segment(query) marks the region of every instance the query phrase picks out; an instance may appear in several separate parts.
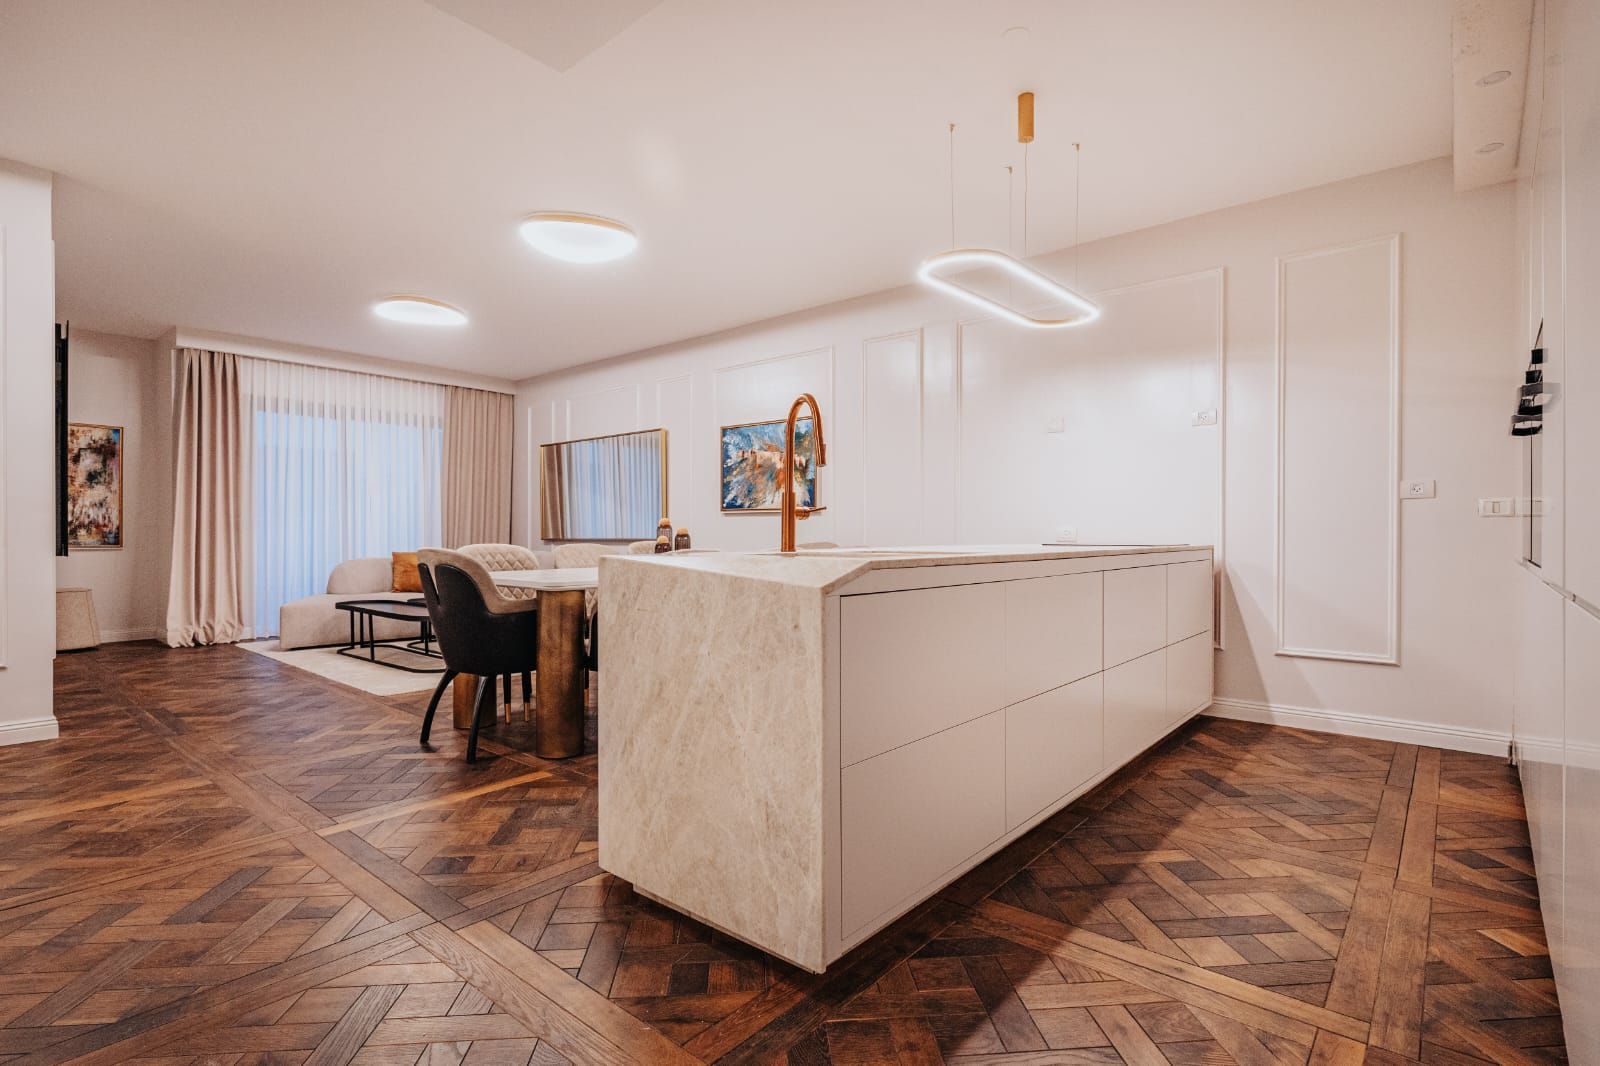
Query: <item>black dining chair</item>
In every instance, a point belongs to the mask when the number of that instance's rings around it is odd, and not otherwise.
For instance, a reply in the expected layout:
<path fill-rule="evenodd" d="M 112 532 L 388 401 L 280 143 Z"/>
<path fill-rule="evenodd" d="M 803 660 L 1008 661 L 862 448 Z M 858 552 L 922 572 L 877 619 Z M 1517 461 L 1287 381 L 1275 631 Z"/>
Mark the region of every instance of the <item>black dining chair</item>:
<path fill-rule="evenodd" d="M 446 670 L 429 703 L 422 726 L 420 741 L 426 747 L 439 700 L 458 674 L 478 675 L 466 755 L 467 762 L 475 762 L 480 724 L 479 710 L 486 685 L 492 687 L 497 677 L 520 673 L 526 675 L 537 668 L 537 600 L 515 600 L 500 596 L 487 569 L 466 554 L 440 549 L 423 549 L 418 552 L 421 583 L 432 626 Z"/>

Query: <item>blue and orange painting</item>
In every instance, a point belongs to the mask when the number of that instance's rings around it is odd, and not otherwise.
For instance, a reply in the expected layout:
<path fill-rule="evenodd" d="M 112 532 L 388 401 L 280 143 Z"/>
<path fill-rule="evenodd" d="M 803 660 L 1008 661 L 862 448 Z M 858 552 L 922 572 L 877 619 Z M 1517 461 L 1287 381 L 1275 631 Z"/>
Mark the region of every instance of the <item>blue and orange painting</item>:
<path fill-rule="evenodd" d="M 774 421 L 723 427 L 721 432 L 722 510 L 726 512 L 752 512 L 775 511 L 781 507 L 780 477 L 785 421 Z M 811 418 L 803 418 L 796 423 L 795 472 L 798 506 L 815 507 L 817 469 L 814 460 L 814 437 Z"/>

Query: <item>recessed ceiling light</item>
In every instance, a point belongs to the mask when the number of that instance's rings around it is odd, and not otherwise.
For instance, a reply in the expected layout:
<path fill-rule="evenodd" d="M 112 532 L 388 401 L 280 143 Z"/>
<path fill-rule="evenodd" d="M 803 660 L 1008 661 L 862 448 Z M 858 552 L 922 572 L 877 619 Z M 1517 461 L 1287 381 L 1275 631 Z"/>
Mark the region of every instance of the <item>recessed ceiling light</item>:
<path fill-rule="evenodd" d="M 531 214 L 520 224 L 520 232 L 524 240 L 541 253 L 563 261 L 577 263 L 598 263 L 612 261 L 631 254 L 638 246 L 638 237 L 629 227 L 615 220 L 589 214 L 551 211 Z"/>
<path fill-rule="evenodd" d="M 1481 145 L 1474 150 L 1478 154 L 1490 154 L 1499 151 L 1505 147 L 1504 142 L 1496 141 L 1492 141 Z"/>
<path fill-rule="evenodd" d="M 385 319 L 410 324 L 435 325 L 465 325 L 468 320 L 466 314 L 458 308 L 443 302 L 419 295 L 400 294 L 384 298 L 374 306 L 374 313 Z"/>
<path fill-rule="evenodd" d="M 1476 80 L 1476 86 L 1485 87 L 1500 83 L 1511 76 L 1511 71 L 1502 69 L 1486 74 Z"/>

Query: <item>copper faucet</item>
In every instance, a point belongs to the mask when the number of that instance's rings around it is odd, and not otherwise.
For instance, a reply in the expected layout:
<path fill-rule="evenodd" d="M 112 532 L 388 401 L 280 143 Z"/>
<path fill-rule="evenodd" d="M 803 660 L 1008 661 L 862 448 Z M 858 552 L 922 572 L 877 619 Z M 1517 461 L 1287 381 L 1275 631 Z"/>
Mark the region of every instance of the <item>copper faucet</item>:
<path fill-rule="evenodd" d="M 823 428 L 823 421 L 818 403 L 812 394 L 806 392 L 796 399 L 789 410 L 785 426 L 784 445 L 780 475 L 780 487 L 782 492 L 781 515 L 780 553 L 795 553 L 795 526 L 797 519 L 804 519 L 827 508 L 798 506 L 794 487 L 794 478 L 797 417 L 802 406 L 808 405 L 812 411 L 814 436 L 814 452 L 818 468 L 827 464 Z"/>

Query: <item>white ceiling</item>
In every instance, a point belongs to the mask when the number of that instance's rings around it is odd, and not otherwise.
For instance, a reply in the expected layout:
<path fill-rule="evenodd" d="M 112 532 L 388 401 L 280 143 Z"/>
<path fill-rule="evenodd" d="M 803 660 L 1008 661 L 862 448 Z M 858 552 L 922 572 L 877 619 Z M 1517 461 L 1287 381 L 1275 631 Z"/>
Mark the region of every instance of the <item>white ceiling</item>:
<path fill-rule="evenodd" d="M 1083 141 L 1082 232 L 1086 240 L 1451 152 L 1450 0 L 807 0 L 619 0 L 607 19 L 575 0 L 536 3 L 561 34 L 542 54 L 524 24 L 496 23 L 491 0 L 4 0 L 0 5 L 0 156 L 57 171 L 58 311 L 77 327 L 152 337 L 176 324 L 521 378 L 908 282 L 918 259 L 949 244 L 946 123 L 957 122 L 958 244 L 1006 243 L 1006 163 L 1022 163 L 1014 138 L 1015 92 L 1038 93 L 1038 138 L 1031 148 L 1032 252 L 1070 243 L 1071 141 Z M 535 209 L 583 210 L 621 218 L 640 232 L 641 252 L 615 265 L 579 268 L 543 260 L 520 242 L 514 223 Z M 374 298 L 409 290 L 462 305 L 472 324 L 451 332 L 393 325 L 370 314 Z"/>

